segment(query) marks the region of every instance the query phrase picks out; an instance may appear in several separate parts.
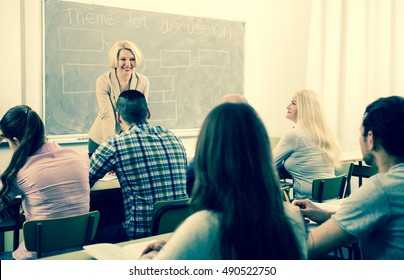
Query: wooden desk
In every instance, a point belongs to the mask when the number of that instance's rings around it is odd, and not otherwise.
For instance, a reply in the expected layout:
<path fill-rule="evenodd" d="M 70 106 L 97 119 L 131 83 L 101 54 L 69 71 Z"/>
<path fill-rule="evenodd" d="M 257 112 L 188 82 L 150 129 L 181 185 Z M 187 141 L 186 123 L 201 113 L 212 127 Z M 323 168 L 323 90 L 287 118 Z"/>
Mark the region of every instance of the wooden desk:
<path fill-rule="evenodd" d="M 120 185 L 118 180 L 116 177 L 115 179 L 107 181 L 100 180 L 96 182 L 92 188 L 91 189 L 92 193 L 94 191 L 104 190 L 119 189 L 120 189 Z"/>
<path fill-rule="evenodd" d="M 361 151 L 346 151 L 341 153 L 340 158 L 341 163 L 350 162 L 360 162 L 363 160 L 363 156 Z"/>
<path fill-rule="evenodd" d="M 86 253 L 83 249 L 78 251 L 72 252 L 53 256 L 44 258 L 40 259 L 42 260 L 95 260 L 95 258 Z M 133 240 L 120 243 L 118 243 L 115 245 L 124 246 L 130 244 L 138 243 L 143 242 L 154 240 L 159 240 L 161 239 L 168 240 L 172 233 L 167 233 L 165 234 L 159 235 Z"/>

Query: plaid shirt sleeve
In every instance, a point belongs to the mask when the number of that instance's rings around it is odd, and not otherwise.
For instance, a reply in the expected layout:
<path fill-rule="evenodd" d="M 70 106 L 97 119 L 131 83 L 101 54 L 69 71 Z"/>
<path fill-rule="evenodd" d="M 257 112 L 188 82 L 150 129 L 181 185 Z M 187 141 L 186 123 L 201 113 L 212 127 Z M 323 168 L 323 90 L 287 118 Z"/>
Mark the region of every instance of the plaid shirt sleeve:
<path fill-rule="evenodd" d="M 114 139 L 110 138 L 102 143 L 92 156 L 90 162 L 90 168 L 89 179 L 91 188 L 95 183 L 96 181 L 105 176 L 105 174 L 115 169 L 116 160 L 115 158 L 116 148 L 114 144 Z"/>

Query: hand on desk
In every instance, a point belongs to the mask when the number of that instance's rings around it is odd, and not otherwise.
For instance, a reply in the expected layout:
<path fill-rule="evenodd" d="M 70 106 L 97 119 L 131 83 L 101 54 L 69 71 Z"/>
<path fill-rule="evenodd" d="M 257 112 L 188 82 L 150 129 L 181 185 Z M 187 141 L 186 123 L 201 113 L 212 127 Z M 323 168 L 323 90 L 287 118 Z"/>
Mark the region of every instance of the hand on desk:
<path fill-rule="evenodd" d="M 140 259 L 147 260 L 153 259 L 156 254 L 163 248 L 166 243 L 166 241 L 164 240 L 158 240 L 158 241 L 148 244 L 148 245 L 143 251 L 140 257 Z"/>
<path fill-rule="evenodd" d="M 291 204 L 298 206 L 302 215 L 319 224 L 323 223 L 324 222 L 329 219 L 334 212 L 328 211 L 319 207 L 312 202 L 311 200 L 305 199 L 303 200 L 294 200 Z"/>
<path fill-rule="evenodd" d="M 116 176 L 115 170 L 111 170 L 113 171 L 109 171 L 106 175 L 111 176 Z"/>

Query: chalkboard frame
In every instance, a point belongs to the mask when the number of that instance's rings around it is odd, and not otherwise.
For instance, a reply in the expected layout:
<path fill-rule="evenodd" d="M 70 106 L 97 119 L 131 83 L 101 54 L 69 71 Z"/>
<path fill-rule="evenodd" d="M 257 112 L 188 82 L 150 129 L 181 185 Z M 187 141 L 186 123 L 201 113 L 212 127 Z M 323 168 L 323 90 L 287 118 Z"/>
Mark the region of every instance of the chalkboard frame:
<path fill-rule="evenodd" d="M 211 97 L 210 104 L 208 104 L 209 110 L 205 110 L 205 116 L 208 111 L 216 105 L 221 96 L 229 92 L 236 92 L 242 94 L 244 93 L 244 69 L 245 65 L 244 61 L 245 49 L 245 22 L 239 21 L 232 21 L 208 18 L 204 18 L 182 15 L 178 15 L 145 11 L 129 9 L 125 9 L 114 7 L 72 2 L 64 1 L 46 0 L 42 0 L 42 22 L 43 34 L 42 38 L 43 44 L 43 104 L 43 117 L 46 128 L 49 128 L 50 119 L 47 114 L 51 109 L 51 107 L 47 105 L 47 98 L 49 98 L 49 93 L 47 93 L 47 81 L 49 78 L 49 74 L 46 66 L 47 58 L 46 54 L 47 50 L 46 45 L 47 39 L 46 30 L 46 19 L 45 15 L 46 11 L 46 3 L 63 3 L 63 5 L 74 5 L 93 7 L 119 10 L 120 9 L 140 13 L 151 14 L 165 16 L 174 16 L 186 18 L 199 19 L 215 22 L 216 21 L 223 21 L 238 25 L 241 27 L 242 38 L 237 42 L 242 44 L 241 49 L 242 49 L 240 57 L 241 63 L 241 71 L 239 77 L 241 80 L 241 88 L 240 86 L 235 90 L 220 91 L 214 98 Z M 66 143 L 73 142 L 88 142 L 88 137 L 87 133 L 70 133 L 72 132 L 64 133 L 47 133 L 48 138 L 57 139 L 58 142 Z M 181 137 L 196 137 L 199 132 L 199 125 L 195 126 L 182 128 L 172 127 L 159 123 L 154 123 L 151 119 L 151 125 L 161 125 L 168 128 Z M 142 65 L 138 68 L 141 68 L 140 73 L 144 65 Z M 104 60 L 106 63 L 106 54 Z M 95 98 L 93 103 L 96 103 Z M 203 117 L 199 122 L 202 122 Z M 152 111 L 152 118 L 153 116 L 153 109 Z M 145 56 L 147 61 L 147 56 Z"/>

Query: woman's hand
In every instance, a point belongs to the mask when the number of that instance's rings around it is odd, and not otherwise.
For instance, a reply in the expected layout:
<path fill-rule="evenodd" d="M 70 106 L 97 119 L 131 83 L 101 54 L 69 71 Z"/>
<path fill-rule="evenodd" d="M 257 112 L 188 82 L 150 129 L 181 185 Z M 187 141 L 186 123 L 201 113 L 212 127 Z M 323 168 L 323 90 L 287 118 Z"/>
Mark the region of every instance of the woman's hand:
<path fill-rule="evenodd" d="M 140 259 L 147 260 L 153 259 L 156 254 L 163 248 L 166 243 L 166 241 L 164 240 L 158 240 L 158 241 L 148 244 L 146 248 L 143 251 L 140 257 Z"/>
<path fill-rule="evenodd" d="M 111 170 L 113 171 L 110 171 L 106 174 L 109 176 L 116 176 L 115 170 Z"/>

